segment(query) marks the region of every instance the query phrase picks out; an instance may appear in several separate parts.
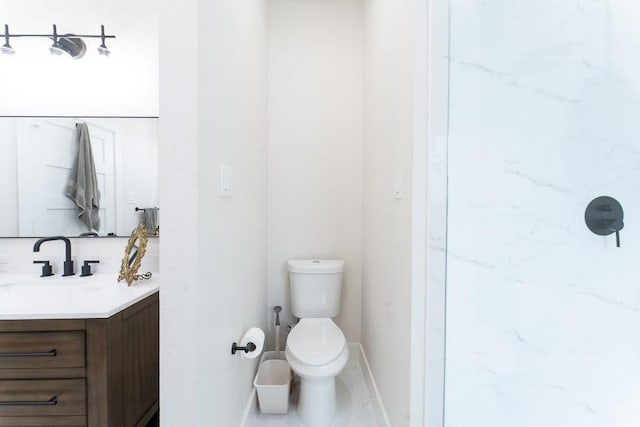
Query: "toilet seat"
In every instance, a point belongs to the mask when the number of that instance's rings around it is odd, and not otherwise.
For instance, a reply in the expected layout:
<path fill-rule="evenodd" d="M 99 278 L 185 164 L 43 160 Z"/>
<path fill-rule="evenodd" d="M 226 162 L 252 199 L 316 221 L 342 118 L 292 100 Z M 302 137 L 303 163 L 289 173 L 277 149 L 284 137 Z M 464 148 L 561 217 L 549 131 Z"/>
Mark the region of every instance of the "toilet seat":
<path fill-rule="evenodd" d="M 345 352 L 346 342 L 344 335 L 338 326 L 329 318 L 306 318 L 300 320 L 298 324 L 292 329 L 287 339 L 286 349 L 289 356 L 296 362 L 302 365 L 311 367 L 328 365 L 337 359 Z"/>

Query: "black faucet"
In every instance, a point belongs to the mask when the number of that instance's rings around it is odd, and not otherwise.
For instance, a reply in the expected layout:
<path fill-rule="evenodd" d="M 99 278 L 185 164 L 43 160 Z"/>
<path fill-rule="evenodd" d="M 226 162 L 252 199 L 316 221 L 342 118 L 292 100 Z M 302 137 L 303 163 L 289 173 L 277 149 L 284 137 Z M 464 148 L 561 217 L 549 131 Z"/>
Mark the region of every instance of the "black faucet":
<path fill-rule="evenodd" d="M 73 262 L 71 258 L 71 243 L 69 239 L 63 236 L 54 236 L 50 237 L 45 237 L 40 239 L 35 242 L 33 249 L 34 252 L 39 252 L 41 244 L 45 242 L 50 241 L 59 240 L 64 241 L 65 245 L 65 252 L 64 271 L 63 276 L 69 276 L 74 275 L 74 267 Z"/>

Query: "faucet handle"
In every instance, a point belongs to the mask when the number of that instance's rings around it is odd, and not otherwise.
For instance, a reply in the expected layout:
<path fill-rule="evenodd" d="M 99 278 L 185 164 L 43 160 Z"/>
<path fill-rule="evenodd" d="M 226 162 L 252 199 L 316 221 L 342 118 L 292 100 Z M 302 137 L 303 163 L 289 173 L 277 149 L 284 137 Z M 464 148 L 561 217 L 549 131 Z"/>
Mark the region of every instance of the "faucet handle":
<path fill-rule="evenodd" d="M 83 265 L 81 268 L 81 277 L 91 276 L 93 274 L 91 271 L 91 265 L 89 264 L 99 263 L 99 260 L 85 260 Z"/>
<path fill-rule="evenodd" d="M 40 277 L 46 277 L 54 275 L 52 271 L 52 266 L 50 265 L 50 261 L 38 260 L 32 262 L 35 264 L 43 264 L 42 269 L 42 273 Z"/>
<path fill-rule="evenodd" d="M 63 276 L 71 276 L 75 275 L 74 266 L 74 262 L 73 260 L 63 261 Z"/>

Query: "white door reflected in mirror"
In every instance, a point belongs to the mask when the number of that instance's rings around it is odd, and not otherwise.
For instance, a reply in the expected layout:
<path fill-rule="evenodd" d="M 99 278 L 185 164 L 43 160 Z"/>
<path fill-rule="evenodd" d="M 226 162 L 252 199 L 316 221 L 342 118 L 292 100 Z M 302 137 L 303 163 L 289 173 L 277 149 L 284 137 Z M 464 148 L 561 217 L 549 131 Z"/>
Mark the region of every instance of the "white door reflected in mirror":
<path fill-rule="evenodd" d="M 131 118 L 33 117 L 0 117 L 0 199 L 4 201 L 0 216 L 0 237 L 40 237 L 50 235 L 78 236 L 88 231 L 77 218 L 76 205 L 63 193 L 77 150 L 76 123 L 85 122 L 89 128 L 99 190 L 101 195 L 99 216 L 101 225 L 98 236 L 112 235 L 125 236 L 143 220 L 142 212 L 136 211 L 135 207 L 149 207 L 158 206 L 158 175 L 157 118 Z"/>

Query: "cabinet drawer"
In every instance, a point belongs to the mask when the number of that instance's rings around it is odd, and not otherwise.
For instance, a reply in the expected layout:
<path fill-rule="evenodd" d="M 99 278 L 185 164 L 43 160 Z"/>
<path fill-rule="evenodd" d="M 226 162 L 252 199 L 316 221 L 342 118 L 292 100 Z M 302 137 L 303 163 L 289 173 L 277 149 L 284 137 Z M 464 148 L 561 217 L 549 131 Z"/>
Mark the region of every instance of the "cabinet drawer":
<path fill-rule="evenodd" d="M 86 417 L 86 388 L 84 379 L 71 379 L 67 380 L 0 380 L 0 425 L 7 425 L 4 417 Z"/>
<path fill-rule="evenodd" d="M 84 331 L 64 331 L 60 332 L 16 332 L 0 333 L 0 377 L 7 377 L 2 374 L 2 370 L 38 369 L 85 368 L 85 336 Z"/>

